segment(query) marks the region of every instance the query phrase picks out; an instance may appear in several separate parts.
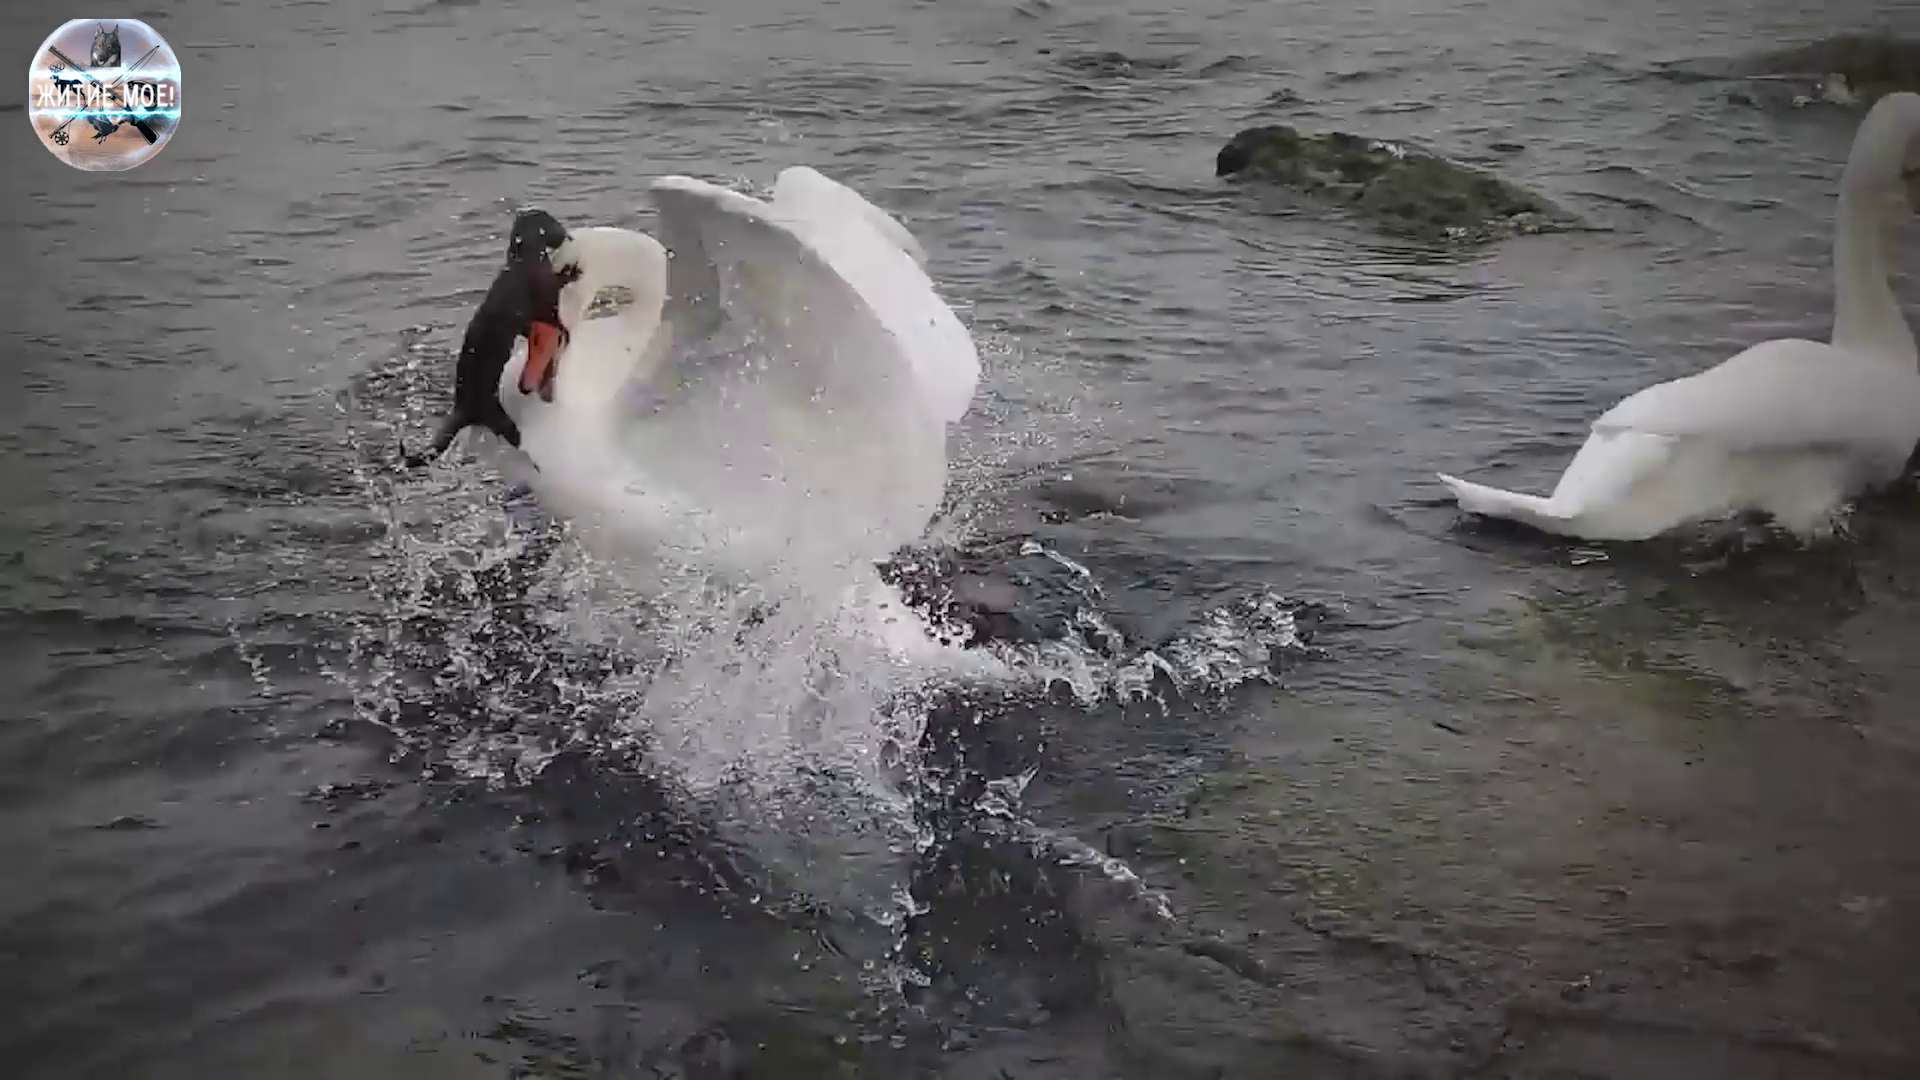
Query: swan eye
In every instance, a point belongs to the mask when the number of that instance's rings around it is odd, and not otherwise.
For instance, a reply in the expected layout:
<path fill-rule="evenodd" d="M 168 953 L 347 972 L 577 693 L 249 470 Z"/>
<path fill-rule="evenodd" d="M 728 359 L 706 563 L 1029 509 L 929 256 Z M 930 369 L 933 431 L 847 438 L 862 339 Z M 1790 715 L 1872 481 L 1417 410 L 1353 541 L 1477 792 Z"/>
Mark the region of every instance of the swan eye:
<path fill-rule="evenodd" d="M 563 287 L 575 283 L 581 276 L 581 269 L 576 263 L 557 268 L 556 275 L 557 279 Z"/>

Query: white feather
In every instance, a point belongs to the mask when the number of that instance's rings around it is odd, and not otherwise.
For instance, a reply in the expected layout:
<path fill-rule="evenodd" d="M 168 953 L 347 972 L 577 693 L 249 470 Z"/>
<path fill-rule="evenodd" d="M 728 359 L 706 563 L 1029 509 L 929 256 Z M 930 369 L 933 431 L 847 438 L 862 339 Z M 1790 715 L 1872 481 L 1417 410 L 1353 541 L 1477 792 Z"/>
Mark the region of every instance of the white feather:
<path fill-rule="evenodd" d="M 661 241 L 621 228 L 577 228 L 554 261 L 580 267 L 581 279 L 563 291 L 560 308 L 571 339 L 556 364 L 552 404 L 516 392 L 521 359 L 509 364 L 499 392 L 522 429 L 524 451 L 539 470 L 527 476 L 547 507 L 628 550 L 637 538 L 727 569 L 753 573 L 774 564 L 870 566 L 923 533 L 945 488 L 947 427 L 967 411 L 979 373 L 974 343 L 921 268 L 911 236 L 865 200 L 808 169 L 798 198 L 765 202 L 698 179 L 668 176 L 651 182 Z M 611 285 L 631 290 L 636 301 L 615 318 L 584 318 L 588 302 Z"/>

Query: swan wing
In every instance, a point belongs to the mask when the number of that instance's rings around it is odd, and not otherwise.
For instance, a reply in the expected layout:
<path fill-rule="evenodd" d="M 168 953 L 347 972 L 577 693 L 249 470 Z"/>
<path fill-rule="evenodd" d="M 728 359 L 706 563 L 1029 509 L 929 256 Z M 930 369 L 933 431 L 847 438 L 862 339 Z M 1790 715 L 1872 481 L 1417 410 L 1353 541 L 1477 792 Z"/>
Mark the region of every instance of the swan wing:
<path fill-rule="evenodd" d="M 701 229 L 699 217 L 668 213 L 663 205 L 658 216 L 657 237 L 668 253 L 668 277 L 661 321 L 671 327 L 674 339 L 685 342 L 713 336 L 725 321 L 718 264 Z M 656 185 L 656 205 L 659 190 Z"/>
<path fill-rule="evenodd" d="M 1671 436 L 1633 430 L 1596 428 L 1563 472 L 1551 496 L 1553 503 L 1570 514 L 1630 498 L 1644 481 L 1670 467 L 1680 440 Z"/>
<path fill-rule="evenodd" d="M 978 384 L 980 364 L 975 342 L 924 271 L 925 252 L 906 227 L 855 191 L 803 165 L 784 170 L 776 180 L 773 205 L 844 280 L 853 286 L 894 334 L 920 380 L 931 407 L 944 423 L 956 423 L 969 409 Z"/>
<path fill-rule="evenodd" d="M 799 216 L 818 222 L 843 225 L 850 220 L 862 221 L 909 255 L 917 265 L 924 267 L 927 261 L 924 250 L 912 233 L 898 220 L 853 190 L 806 166 L 795 166 L 782 171 L 776 179 L 773 195 L 774 204 Z"/>
<path fill-rule="evenodd" d="M 1632 433 L 1712 442 L 1736 451 L 1830 448 L 1854 454 L 1897 453 L 1904 460 L 1920 433 L 1920 372 L 1813 341 L 1786 339 L 1761 343 L 1700 374 L 1650 387 L 1620 402 L 1594 423 L 1595 434 Z"/>
<path fill-rule="evenodd" d="M 779 362 L 765 377 L 787 386 L 795 403 L 809 400 L 827 411 L 897 405 L 915 392 L 911 371 L 903 370 L 898 360 L 904 346 L 893 329 L 779 209 L 752 197 L 691 177 L 671 176 L 656 179 L 651 187 L 672 256 L 668 293 L 687 297 L 690 307 L 722 306 L 728 320 L 746 323 L 757 347 Z"/>
<path fill-rule="evenodd" d="M 944 487 L 946 429 L 907 358 L 904 332 L 822 252 L 805 226 L 777 206 L 694 178 L 672 176 L 653 181 L 653 196 L 662 224 L 684 260 L 697 250 L 709 264 L 693 280 L 716 292 L 727 322 L 744 334 L 745 349 L 702 365 L 650 423 L 634 426 L 630 434 L 650 447 L 643 457 L 681 488 L 728 499 L 727 518 L 737 522 L 783 520 L 784 532 L 811 537 L 830 548 L 883 554 L 921 533 Z M 898 262 L 919 273 L 905 252 L 889 247 Z"/>

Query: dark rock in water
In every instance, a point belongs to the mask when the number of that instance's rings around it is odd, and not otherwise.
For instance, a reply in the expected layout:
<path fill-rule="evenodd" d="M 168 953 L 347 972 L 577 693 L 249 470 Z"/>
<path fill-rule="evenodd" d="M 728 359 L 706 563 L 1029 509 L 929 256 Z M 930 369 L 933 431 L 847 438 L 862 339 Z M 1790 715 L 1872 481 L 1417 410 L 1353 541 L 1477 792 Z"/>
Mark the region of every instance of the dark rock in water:
<path fill-rule="evenodd" d="M 1856 104 L 1865 108 L 1887 94 L 1905 90 L 1920 92 L 1920 40 L 1907 40 L 1888 35 L 1842 34 L 1806 45 L 1761 54 L 1743 61 L 1746 75 L 1802 75 L 1825 79 L 1825 99 L 1837 104 Z"/>
<path fill-rule="evenodd" d="M 1722 61 L 1677 65 L 1668 69 L 1670 75 L 1715 79 L 1742 79 L 1801 82 L 1805 85 L 1786 94 L 1766 94 L 1755 91 L 1736 95 L 1736 100 L 1749 99 L 1762 104 L 1776 97 L 1796 105 L 1818 102 L 1866 108 L 1888 94 L 1902 90 L 1920 92 L 1920 41 L 1885 34 L 1849 33 L 1823 39 L 1807 44 L 1750 54 Z"/>
<path fill-rule="evenodd" d="M 1064 68 L 1081 74 L 1107 78 L 1131 76 L 1142 73 L 1173 70 L 1180 66 L 1179 60 L 1170 58 L 1132 57 L 1113 51 L 1097 51 L 1071 54 L 1059 58 L 1058 63 Z"/>
<path fill-rule="evenodd" d="M 1405 144 L 1342 133 L 1306 134 L 1281 124 L 1242 130 L 1217 154 L 1216 176 L 1241 176 L 1283 184 L 1312 196 L 1351 208 L 1386 234 L 1429 243 L 1471 245 L 1519 235 L 1579 227 L 1579 219 L 1545 200 L 1497 178 Z"/>
<path fill-rule="evenodd" d="M 1092 605 L 1091 584 L 1071 563 L 1063 562 L 1035 541 L 1014 538 L 963 549 L 929 545 L 904 548 L 879 568 L 882 578 L 900 589 L 907 603 L 937 623 L 965 627 L 972 645 L 994 642 L 1030 644 L 1067 638 L 1075 632 L 1077 616 Z M 1100 639 L 1087 642 L 1097 648 L 1113 644 Z"/>
<path fill-rule="evenodd" d="M 391 781 L 371 778 L 351 781 L 324 783 L 302 795 L 303 801 L 324 806 L 336 812 L 353 803 L 367 801 L 381 797 L 392 785 Z"/>

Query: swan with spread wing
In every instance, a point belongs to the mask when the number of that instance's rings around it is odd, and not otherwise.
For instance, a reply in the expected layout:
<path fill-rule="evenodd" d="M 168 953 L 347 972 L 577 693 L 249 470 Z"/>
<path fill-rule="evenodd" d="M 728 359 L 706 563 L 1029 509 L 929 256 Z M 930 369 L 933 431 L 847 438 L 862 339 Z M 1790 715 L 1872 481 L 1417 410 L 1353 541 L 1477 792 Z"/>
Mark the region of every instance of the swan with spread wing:
<path fill-rule="evenodd" d="M 516 448 L 542 504 L 591 533 L 605 527 L 728 566 L 873 564 L 923 534 L 945 488 L 948 430 L 970 407 L 980 371 L 974 342 L 925 273 L 922 247 L 900 223 L 852 190 L 806 167 L 784 171 L 765 201 L 687 176 L 652 181 L 659 236 L 613 227 L 568 228 L 543 210 L 524 210 L 516 217 L 506 262 L 470 323 L 458 365 L 454 404 L 424 461 L 437 456 L 469 425 L 490 429 Z M 594 298 L 616 288 L 631 300 L 612 317 L 586 318 Z"/>

